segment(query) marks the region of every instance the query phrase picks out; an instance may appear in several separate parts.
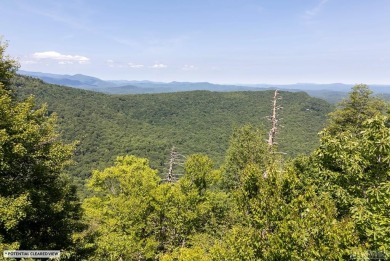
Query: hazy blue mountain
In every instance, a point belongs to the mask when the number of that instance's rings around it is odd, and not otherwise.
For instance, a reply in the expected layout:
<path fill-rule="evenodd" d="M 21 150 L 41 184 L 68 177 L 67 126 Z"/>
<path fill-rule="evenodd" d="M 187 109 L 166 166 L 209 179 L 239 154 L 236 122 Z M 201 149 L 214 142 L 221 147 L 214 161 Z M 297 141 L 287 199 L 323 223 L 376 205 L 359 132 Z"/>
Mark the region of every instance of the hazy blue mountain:
<path fill-rule="evenodd" d="M 247 86 L 257 87 L 264 88 L 269 88 L 271 87 L 281 89 L 298 90 L 302 91 L 313 90 L 324 90 L 342 92 L 349 92 L 351 88 L 354 85 L 350 84 L 336 83 L 326 84 L 304 83 L 298 83 L 294 84 L 252 84 L 248 85 L 246 84 L 242 84 L 240 85 Z"/>
<path fill-rule="evenodd" d="M 107 94 L 139 94 L 158 93 L 163 93 L 163 91 L 158 91 L 157 89 L 151 88 L 145 88 L 132 85 L 125 85 L 123 86 L 116 86 L 112 87 L 100 88 L 90 89 L 90 90 L 99 92 Z"/>
<path fill-rule="evenodd" d="M 204 90 L 221 92 L 238 91 L 249 91 L 264 90 L 264 88 L 260 88 L 247 86 L 229 85 L 215 84 L 207 82 L 176 82 L 176 81 L 168 83 L 164 83 L 150 82 L 142 81 L 144 82 L 133 82 L 132 85 L 136 86 L 141 88 L 148 89 L 153 93 L 157 93 L 159 92 L 163 93 L 170 92 L 178 92 L 200 90 Z"/>
<path fill-rule="evenodd" d="M 304 91 L 310 95 L 310 96 L 322 99 L 327 101 L 330 103 L 334 104 L 340 102 L 342 99 L 347 97 L 348 93 L 348 92 L 337 91 L 327 90 L 306 90 Z"/>
<path fill-rule="evenodd" d="M 90 89 L 110 87 L 115 86 L 113 83 L 105 81 L 95 77 L 80 74 L 72 75 L 65 75 L 46 73 L 36 72 L 32 72 L 19 70 L 18 73 L 22 75 L 30 76 L 38 78 L 48 83 L 67 86 L 70 87 L 74 87 L 84 89 Z"/>
<path fill-rule="evenodd" d="M 48 83 L 96 91 L 105 93 L 118 94 L 131 94 L 154 93 L 163 93 L 176 92 L 200 90 L 204 90 L 225 92 L 229 91 L 264 90 L 260 88 L 248 86 L 242 86 L 228 85 L 214 84 L 206 82 L 173 82 L 167 83 L 147 81 L 135 81 L 117 80 L 105 81 L 98 78 L 80 74 L 72 75 L 63 75 L 46 73 L 22 71 L 21 70 L 17 72 L 22 75 L 30 76 L 38 78 Z"/>
<path fill-rule="evenodd" d="M 145 81 L 129 80 L 108 80 L 108 82 L 112 83 L 117 86 L 133 85 L 140 84 L 145 84 L 152 83 L 150 84 L 156 83 L 154 84 L 161 83 L 163 82 L 156 82 L 144 80 Z"/>
<path fill-rule="evenodd" d="M 98 78 L 80 74 L 72 75 L 63 75 L 37 72 L 19 71 L 19 74 L 35 77 L 40 79 L 48 83 L 89 90 L 110 94 L 135 94 L 158 93 L 165 93 L 189 91 L 202 90 L 221 92 L 242 91 L 253 91 L 277 89 L 291 92 L 304 91 L 314 97 L 323 99 L 329 102 L 334 103 L 341 101 L 347 94 L 353 86 L 352 84 L 335 83 L 329 84 L 321 84 L 303 83 L 278 85 L 272 84 L 238 84 L 234 85 L 222 84 L 215 84 L 207 82 L 168 82 L 170 83 L 147 81 L 111 80 L 106 81 Z M 371 89 L 378 94 L 390 94 L 390 85 L 369 85 Z M 389 97 L 385 95 L 385 98 Z"/>
<path fill-rule="evenodd" d="M 241 84 L 239 85 L 245 86 L 249 86 L 261 88 L 276 88 L 282 90 L 295 91 L 293 90 L 300 91 L 304 91 L 313 96 L 322 98 L 324 97 L 332 97 L 330 98 L 338 100 L 337 96 L 341 96 L 345 97 L 346 94 L 350 91 L 354 84 L 333 83 L 329 84 L 324 84 L 302 83 L 297 83 L 295 84 L 286 84 L 282 85 L 268 84 L 250 84 L 252 85 Z M 390 94 L 390 85 L 386 85 L 368 84 L 370 88 L 374 93 L 379 94 Z"/>

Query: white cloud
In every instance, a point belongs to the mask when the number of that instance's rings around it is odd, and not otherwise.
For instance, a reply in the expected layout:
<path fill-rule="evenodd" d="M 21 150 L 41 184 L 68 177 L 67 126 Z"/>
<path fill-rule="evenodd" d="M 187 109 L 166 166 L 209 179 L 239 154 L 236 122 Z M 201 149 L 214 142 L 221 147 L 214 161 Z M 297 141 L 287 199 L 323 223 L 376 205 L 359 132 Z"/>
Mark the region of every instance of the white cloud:
<path fill-rule="evenodd" d="M 191 71 L 199 69 L 195 66 L 193 65 L 192 65 L 184 65 L 182 68 L 182 70 L 187 71 Z"/>
<path fill-rule="evenodd" d="M 144 66 L 145 65 L 138 64 L 134 64 L 130 62 L 129 61 L 128 66 L 131 68 L 143 68 Z"/>
<path fill-rule="evenodd" d="M 167 68 L 167 65 L 160 63 L 155 63 L 155 64 L 150 67 L 150 68 L 161 69 Z"/>
<path fill-rule="evenodd" d="M 45 52 L 36 52 L 31 56 L 34 58 L 38 60 L 54 60 L 58 61 L 59 64 L 71 64 L 75 63 L 84 64 L 88 63 L 90 59 L 84 56 L 76 55 L 67 55 L 54 51 L 47 51 Z"/>

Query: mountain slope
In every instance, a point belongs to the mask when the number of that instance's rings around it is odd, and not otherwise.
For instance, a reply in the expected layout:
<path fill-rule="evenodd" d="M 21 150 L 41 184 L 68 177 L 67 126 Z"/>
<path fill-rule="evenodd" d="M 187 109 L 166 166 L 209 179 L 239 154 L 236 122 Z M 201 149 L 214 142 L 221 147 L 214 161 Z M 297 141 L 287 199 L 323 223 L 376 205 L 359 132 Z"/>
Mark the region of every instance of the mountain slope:
<path fill-rule="evenodd" d="M 176 146 L 181 154 L 208 153 L 218 165 L 223 161 L 229 138 L 234 127 L 249 123 L 263 126 L 265 132 L 264 140 L 269 128 L 269 122 L 266 118 L 271 112 L 271 101 L 274 91 L 242 92 L 233 92 L 223 93 L 219 92 L 199 91 L 176 93 L 132 95 L 108 95 L 100 93 L 48 84 L 30 77 L 18 76 L 13 84 L 18 96 L 22 98 L 34 94 L 38 103 L 47 103 L 50 112 L 56 112 L 59 116 L 59 126 L 65 141 L 80 140 L 75 159 L 77 164 L 71 168 L 72 174 L 82 178 L 89 176 L 91 169 L 107 167 L 117 155 L 130 154 L 150 158 L 152 166 L 163 172 L 171 147 Z M 332 106 L 323 100 L 313 98 L 302 92 L 281 92 L 283 109 L 281 113 L 281 123 L 284 127 L 280 129 L 279 138 L 280 150 L 290 156 L 311 151 L 317 144 L 317 133 L 323 126 L 326 119 L 325 115 L 332 110 Z"/>

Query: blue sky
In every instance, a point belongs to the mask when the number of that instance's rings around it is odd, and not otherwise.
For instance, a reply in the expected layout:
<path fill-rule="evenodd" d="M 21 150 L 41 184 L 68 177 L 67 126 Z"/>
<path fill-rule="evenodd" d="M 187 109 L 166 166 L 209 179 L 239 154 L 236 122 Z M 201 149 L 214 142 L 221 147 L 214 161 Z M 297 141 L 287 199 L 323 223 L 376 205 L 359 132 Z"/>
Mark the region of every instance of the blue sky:
<path fill-rule="evenodd" d="M 207 81 L 217 83 L 347 83 L 390 84 L 390 0 L 384 0 L 164 0 L 115 0 L 106 1 L 88 0 L 1 0 L 0 5 L 0 35 L 9 42 L 8 54 L 19 59 L 22 70 L 67 74 L 81 73 L 105 79 L 169 81 Z"/>

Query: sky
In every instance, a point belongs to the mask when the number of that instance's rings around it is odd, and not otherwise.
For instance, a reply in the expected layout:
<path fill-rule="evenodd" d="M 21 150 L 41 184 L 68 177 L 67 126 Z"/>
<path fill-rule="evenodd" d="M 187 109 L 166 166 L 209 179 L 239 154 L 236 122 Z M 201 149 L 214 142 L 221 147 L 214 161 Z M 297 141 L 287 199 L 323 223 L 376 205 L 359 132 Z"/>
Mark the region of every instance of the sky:
<path fill-rule="evenodd" d="M 166 82 L 175 81 L 225 83 L 231 84 L 246 83 L 288 84 L 293 83 L 343 83 L 390 84 L 390 0 L 156 0 L 112 0 L 108 1 L 86 0 L 0 0 L 0 34 L 4 41 L 8 41 L 7 53 L 18 60 L 22 70 L 61 74 L 84 74 L 107 80 L 145 80 Z"/>

